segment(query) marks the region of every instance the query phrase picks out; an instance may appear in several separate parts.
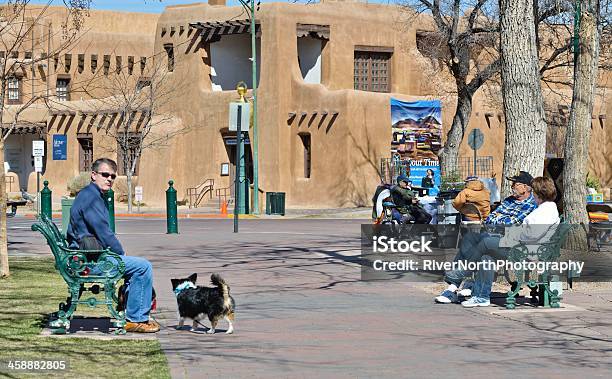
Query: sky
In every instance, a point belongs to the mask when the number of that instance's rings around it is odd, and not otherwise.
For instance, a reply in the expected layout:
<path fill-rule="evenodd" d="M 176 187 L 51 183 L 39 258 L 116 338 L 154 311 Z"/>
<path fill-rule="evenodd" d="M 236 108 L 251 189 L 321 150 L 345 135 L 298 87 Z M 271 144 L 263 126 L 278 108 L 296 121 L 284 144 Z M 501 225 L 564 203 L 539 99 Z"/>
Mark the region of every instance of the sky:
<path fill-rule="evenodd" d="M 136 12 L 159 13 L 163 12 L 164 8 L 169 5 L 185 4 L 189 4 L 201 2 L 206 3 L 208 0 L 125 0 L 92 0 L 92 6 L 94 9 L 113 10 Z M 261 3 L 278 2 L 294 2 L 291 0 L 262 0 Z M 31 4 L 46 4 L 49 0 L 31 0 Z M 239 4 L 238 0 L 226 0 L 228 5 L 232 6 Z M 373 3 L 386 3 L 390 0 L 368 0 Z M 63 4 L 61 0 L 54 0 L 53 3 Z M 306 3 L 307 1 L 305 0 L 301 0 L 297 2 Z"/>

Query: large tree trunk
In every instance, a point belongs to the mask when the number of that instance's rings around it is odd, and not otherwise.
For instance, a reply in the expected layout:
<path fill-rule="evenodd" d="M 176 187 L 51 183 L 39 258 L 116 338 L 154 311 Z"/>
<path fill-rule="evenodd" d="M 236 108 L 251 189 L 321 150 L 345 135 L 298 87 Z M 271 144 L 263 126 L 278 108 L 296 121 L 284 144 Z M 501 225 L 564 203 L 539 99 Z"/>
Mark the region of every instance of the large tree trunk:
<path fill-rule="evenodd" d="M 450 175 L 459 172 L 458 161 L 459 149 L 469 122 L 472 111 L 472 95 L 468 89 L 462 89 L 458 91 L 457 105 L 451 127 L 447 135 L 447 139 L 443 147 L 439 153 L 441 171 L 442 175 Z"/>
<path fill-rule="evenodd" d="M 586 182 L 589 148 L 591 119 L 598 68 L 599 52 L 599 41 L 598 20 L 599 0 L 580 0 L 581 10 L 580 15 L 581 21 L 578 33 L 580 41 L 578 57 L 575 63 L 573 96 L 570 114 L 570 119 L 566 134 L 565 145 L 565 160 L 563 176 L 564 180 L 564 191 L 563 195 L 565 220 L 570 223 L 588 223 L 588 215 L 586 211 Z"/>
<path fill-rule="evenodd" d="M 4 162 L 4 141 L 0 132 L 0 168 L 1 172 L 0 177 L 0 277 L 6 277 L 10 275 L 8 256 L 7 235 L 7 228 L 6 205 L 7 201 L 6 192 Z"/>
<path fill-rule="evenodd" d="M 546 124 L 540 80 L 533 9 L 533 0 L 500 0 L 501 57 L 502 89 L 506 126 L 506 136 L 502 185 L 502 197 L 510 195 L 510 185 L 504 177 L 514 175 L 520 170 L 526 171 L 535 177 L 542 175 L 544 163 L 546 143 Z"/>
<path fill-rule="evenodd" d="M 4 163 L 4 142 L 2 130 L 0 128 L 0 211 L 0 278 L 10 276 L 8 257 L 7 227 L 6 208 L 6 189 Z M 0 85 L 0 127 L 3 123 L 5 94 L 6 94 L 6 81 L 3 76 Z M 0 68 L 4 71 L 4 65 Z"/>

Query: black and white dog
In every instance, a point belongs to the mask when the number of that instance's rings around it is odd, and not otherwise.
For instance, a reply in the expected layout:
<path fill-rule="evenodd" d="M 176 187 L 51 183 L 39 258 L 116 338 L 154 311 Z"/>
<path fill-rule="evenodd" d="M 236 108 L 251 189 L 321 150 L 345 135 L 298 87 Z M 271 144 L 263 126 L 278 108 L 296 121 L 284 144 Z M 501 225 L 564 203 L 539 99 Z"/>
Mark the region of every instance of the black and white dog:
<path fill-rule="evenodd" d="M 217 287 L 210 288 L 208 287 L 196 286 L 197 274 L 195 273 L 184 279 L 171 279 L 173 290 L 176 296 L 178 306 L 179 320 L 178 328 L 182 328 L 186 317 L 193 320 L 192 331 L 196 329 L 200 320 L 207 316 L 211 323 L 211 328 L 205 331 L 210 334 L 215 333 L 215 329 L 219 320 L 223 318 L 228 322 L 229 326 L 226 333 L 229 334 L 233 333 L 233 327 L 235 303 L 233 298 L 230 295 L 230 288 L 219 274 L 215 273 L 211 275 L 211 283 Z"/>

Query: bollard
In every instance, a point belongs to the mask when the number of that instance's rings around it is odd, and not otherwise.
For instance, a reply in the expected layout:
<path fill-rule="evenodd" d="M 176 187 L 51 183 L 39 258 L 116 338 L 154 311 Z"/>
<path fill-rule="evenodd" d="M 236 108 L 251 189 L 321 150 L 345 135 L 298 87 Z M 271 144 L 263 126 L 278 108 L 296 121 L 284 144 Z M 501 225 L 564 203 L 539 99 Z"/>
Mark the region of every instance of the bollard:
<path fill-rule="evenodd" d="M 46 179 L 43 184 L 44 184 L 44 188 L 40 193 L 41 208 L 40 209 L 41 215 L 46 215 L 51 221 L 52 217 L 52 191 L 48 187 L 49 182 Z"/>
<path fill-rule="evenodd" d="M 167 220 L 167 234 L 178 234 L 177 211 L 177 191 L 173 187 L 174 182 L 171 179 L 168 183 L 169 187 L 166 193 Z"/>
<path fill-rule="evenodd" d="M 106 206 L 109 212 L 109 224 L 112 231 L 115 232 L 115 220 L 114 199 L 114 192 L 111 187 L 107 192 L 106 191 L 105 198 Z"/>

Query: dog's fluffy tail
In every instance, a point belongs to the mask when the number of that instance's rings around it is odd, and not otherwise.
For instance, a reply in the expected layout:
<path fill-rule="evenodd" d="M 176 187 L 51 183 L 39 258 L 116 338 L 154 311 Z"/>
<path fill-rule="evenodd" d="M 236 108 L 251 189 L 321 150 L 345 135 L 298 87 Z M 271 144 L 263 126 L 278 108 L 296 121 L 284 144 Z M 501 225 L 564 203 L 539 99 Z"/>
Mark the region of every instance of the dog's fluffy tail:
<path fill-rule="evenodd" d="M 216 286 L 221 290 L 223 295 L 224 305 L 229 308 L 231 303 L 229 293 L 230 289 L 223 278 L 218 274 L 214 272 L 211 276 L 211 280 L 212 284 Z"/>

